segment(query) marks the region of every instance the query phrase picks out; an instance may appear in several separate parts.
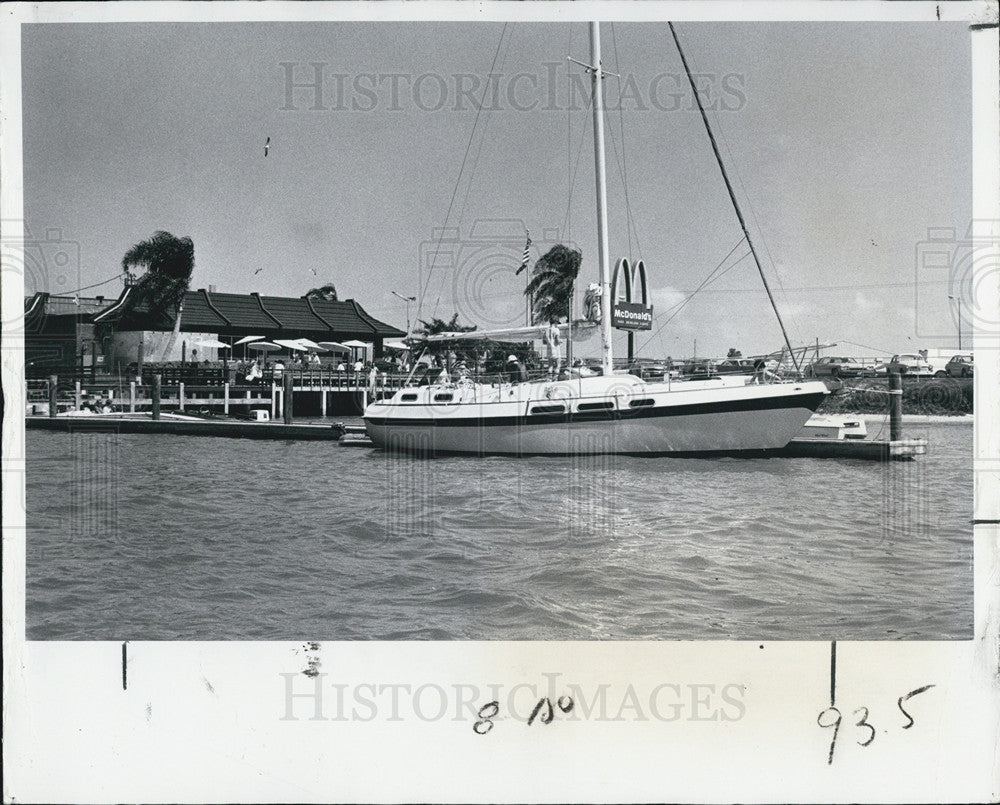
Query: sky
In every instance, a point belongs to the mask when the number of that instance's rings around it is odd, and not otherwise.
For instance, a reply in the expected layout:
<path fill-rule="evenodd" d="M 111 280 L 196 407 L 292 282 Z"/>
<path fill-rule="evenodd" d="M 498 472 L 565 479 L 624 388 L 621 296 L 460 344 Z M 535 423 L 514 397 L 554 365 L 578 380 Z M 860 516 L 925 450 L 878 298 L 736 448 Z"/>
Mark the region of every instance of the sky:
<path fill-rule="evenodd" d="M 296 296 L 328 281 L 384 321 L 406 327 L 407 305 L 392 293 L 420 298 L 408 308 L 411 320 L 438 316 L 490 328 L 524 323 L 523 276 L 515 276 L 528 228 L 535 260 L 556 241 L 573 244 L 584 253 L 577 298 L 598 277 L 593 148 L 588 78 L 568 57 L 590 60 L 584 23 L 426 23 L 29 24 L 22 29 L 25 224 L 41 255 L 25 276 L 25 291 L 100 293 L 118 296 L 121 255 L 159 229 L 195 241 L 193 288 Z M 962 241 L 971 220 L 972 183 L 969 33 L 962 23 L 682 23 L 676 30 L 711 110 L 709 116 L 751 233 L 793 343 L 839 343 L 828 354 L 870 355 L 957 346 L 957 323 L 948 271 L 926 261 L 928 231 L 944 238 L 961 276 Z M 605 77 L 610 257 L 642 258 L 649 270 L 655 329 L 636 335 L 641 355 L 653 358 L 767 352 L 783 342 L 746 245 L 666 23 L 603 24 Z M 72 256 L 65 266 L 45 257 L 58 252 Z M 718 268 L 716 279 L 682 304 Z"/>

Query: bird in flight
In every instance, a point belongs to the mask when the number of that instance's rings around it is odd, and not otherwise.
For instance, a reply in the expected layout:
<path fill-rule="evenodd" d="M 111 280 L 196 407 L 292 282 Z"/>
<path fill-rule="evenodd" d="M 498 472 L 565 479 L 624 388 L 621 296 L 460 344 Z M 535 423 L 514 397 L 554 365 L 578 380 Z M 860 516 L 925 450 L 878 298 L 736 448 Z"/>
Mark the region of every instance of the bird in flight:
<path fill-rule="evenodd" d="M 258 268 L 254 273 L 255 276 L 260 273 L 263 269 L 262 267 L 260 268 Z"/>
<path fill-rule="evenodd" d="M 270 143 L 270 137 L 268 136 L 265 143 L 264 150 L 264 154 L 265 158 L 268 155 Z"/>
<path fill-rule="evenodd" d="M 311 272 L 316 276 L 318 276 L 317 271 L 314 269 L 316 268 L 310 268 Z"/>

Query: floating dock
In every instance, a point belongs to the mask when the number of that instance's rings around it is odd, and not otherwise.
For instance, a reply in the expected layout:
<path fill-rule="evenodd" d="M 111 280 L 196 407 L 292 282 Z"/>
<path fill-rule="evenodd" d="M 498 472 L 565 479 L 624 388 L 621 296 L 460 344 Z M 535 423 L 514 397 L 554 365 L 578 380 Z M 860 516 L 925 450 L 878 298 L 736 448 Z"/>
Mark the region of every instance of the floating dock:
<path fill-rule="evenodd" d="M 203 419 L 191 417 L 178 417 L 167 415 L 157 420 L 146 417 L 137 417 L 106 415 L 84 416 L 26 417 L 25 424 L 28 429 L 81 433 L 86 432 L 160 434 L 237 438 L 338 441 L 344 433 L 343 425 L 289 424 L 271 421 L 257 422 L 226 419 Z"/>
<path fill-rule="evenodd" d="M 850 440 L 796 437 L 784 448 L 774 452 L 775 456 L 797 457 L 842 458 L 885 461 L 890 460 L 913 460 L 916 456 L 927 454 L 927 440 L 922 438 L 889 441 L 881 440 Z"/>

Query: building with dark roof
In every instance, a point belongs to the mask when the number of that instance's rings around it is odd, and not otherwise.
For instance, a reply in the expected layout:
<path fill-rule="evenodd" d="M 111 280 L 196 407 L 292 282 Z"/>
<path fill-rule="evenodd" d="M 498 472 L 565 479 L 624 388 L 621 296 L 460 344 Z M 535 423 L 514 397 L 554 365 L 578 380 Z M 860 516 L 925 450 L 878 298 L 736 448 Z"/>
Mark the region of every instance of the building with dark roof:
<path fill-rule="evenodd" d="M 128 364 L 142 360 L 149 362 L 176 361 L 184 359 L 213 360 L 219 358 L 217 349 L 200 347 L 201 342 L 215 340 L 230 344 L 249 336 L 259 336 L 268 341 L 307 338 L 313 341 L 360 341 L 371 345 L 369 357 L 380 358 L 384 339 L 405 337 L 406 332 L 370 316 L 356 300 L 333 301 L 248 294 L 219 293 L 205 288 L 186 292 L 180 311 L 150 310 L 145 302 L 137 302 L 135 285 L 129 287 L 115 300 L 95 299 L 79 300 L 40 293 L 25 300 L 26 356 L 36 355 L 35 368 L 47 366 L 52 372 L 64 366 L 79 366 L 81 353 L 87 366 L 88 351 L 94 364 L 105 364 L 109 371 L 119 371 Z"/>

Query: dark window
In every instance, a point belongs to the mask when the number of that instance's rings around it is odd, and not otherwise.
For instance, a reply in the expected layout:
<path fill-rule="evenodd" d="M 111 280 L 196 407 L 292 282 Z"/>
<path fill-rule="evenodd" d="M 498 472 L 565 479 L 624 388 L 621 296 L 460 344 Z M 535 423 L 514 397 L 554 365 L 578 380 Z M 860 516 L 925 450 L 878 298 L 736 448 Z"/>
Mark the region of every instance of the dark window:
<path fill-rule="evenodd" d="M 645 398 L 643 399 L 638 399 L 630 401 L 630 407 L 635 408 L 650 406 L 654 405 L 654 400 L 650 398 Z"/>
<path fill-rule="evenodd" d="M 566 409 L 565 405 L 559 404 L 553 405 L 540 405 L 533 407 L 530 411 L 531 414 L 546 414 L 565 413 Z"/>
<path fill-rule="evenodd" d="M 615 404 L 611 401 L 601 401 L 603 402 L 583 403 L 579 404 L 577 410 L 580 411 L 603 410 L 612 409 Z"/>
<path fill-rule="evenodd" d="M 418 395 L 414 393 L 408 393 L 401 395 L 401 401 L 416 401 Z"/>
<path fill-rule="evenodd" d="M 434 395 L 434 402 L 451 402 L 453 399 L 453 394 L 449 393 L 438 393 Z"/>

